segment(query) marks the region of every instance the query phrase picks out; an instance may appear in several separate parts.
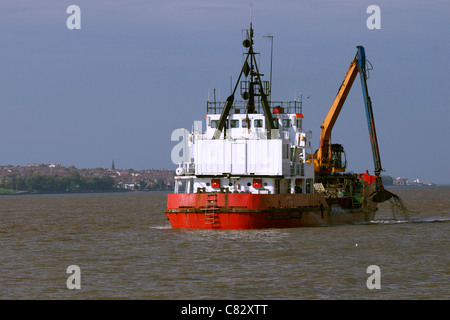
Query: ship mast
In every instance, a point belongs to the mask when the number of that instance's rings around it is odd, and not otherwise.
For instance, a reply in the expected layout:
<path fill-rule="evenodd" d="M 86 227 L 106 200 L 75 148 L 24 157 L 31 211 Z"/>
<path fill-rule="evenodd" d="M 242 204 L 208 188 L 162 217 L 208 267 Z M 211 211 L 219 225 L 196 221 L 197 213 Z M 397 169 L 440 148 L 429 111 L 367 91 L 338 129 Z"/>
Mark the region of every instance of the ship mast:
<path fill-rule="evenodd" d="M 224 128 L 232 106 L 234 101 L 234 96 L 243 74 L 246 78 L 250 75 L 249 81 L 243 81 L 241 84 L 241 92 L 243 88 L 245 90 L 240 94 L 244 100 L 248 100 L 247 107 L 247 114 L 251 114 L 256 112 L 255 107 L 255 97 L 260 97 L 260 99 L 265 117 L 265 127 L 268 133 L 266 137 L 270 138 L 271 131 L 275 128 L 274 122 L 268 101 L 261 78 L 262 74 L 259 73 L 258 66 L 256 62 L 255 53 L 253 49 L 253 36 L 252 17 L 250 17 L 250 29 L 248 30 L 247 37 L 243 42 L 243 46 L 248 49 L 247 55 L 244 63 L 231 95 L 226 100 L 219 122 L 212 139 L 219 139 L 220 136 Z"/>
<path fill-rule="evenodd" d="M 255 54 L 253 51 L 253 43 L 254 45 L 253 38 L 252 17 L 250 17 L 250 28 L 248 36 L 248 39 L 244 40 L 244 44 L 243 42 L 244 47 L 248 47 L 249 49 L 249 53 L 252 57 L 250 60 L 250 78 L 249 93 L 248 98 L 247 113 L 255 113 L 255 106 L 254 97 L 255 99 L 254 86 L 255 82 L 254 81 L 254 74 L 255 76 L 254 69 L 253 58 Z M 252 8 L 252 6 L 249 7 Z M 246 76 L 247 78 L 247 73 Z"/>

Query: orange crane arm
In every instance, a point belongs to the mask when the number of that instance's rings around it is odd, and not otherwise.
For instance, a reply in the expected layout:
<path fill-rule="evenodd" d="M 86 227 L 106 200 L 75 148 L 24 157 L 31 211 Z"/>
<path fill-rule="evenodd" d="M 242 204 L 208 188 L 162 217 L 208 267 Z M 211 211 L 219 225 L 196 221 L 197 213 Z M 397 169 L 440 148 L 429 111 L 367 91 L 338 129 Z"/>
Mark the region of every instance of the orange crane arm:
<path fill-rule="evenodd" d="M 317 153 L 317 159 L 319 168 L 322 167 L 324 161 L 328 160 L 329 143 L 331 135 L 332 129 L 336 121 L 350 90 L 358 72 L 357 56 L 351 63 L 348 70 L 346 75 L 341 85 L 334 101 L 330 109 L 321 126 L 320 144 Z"/>

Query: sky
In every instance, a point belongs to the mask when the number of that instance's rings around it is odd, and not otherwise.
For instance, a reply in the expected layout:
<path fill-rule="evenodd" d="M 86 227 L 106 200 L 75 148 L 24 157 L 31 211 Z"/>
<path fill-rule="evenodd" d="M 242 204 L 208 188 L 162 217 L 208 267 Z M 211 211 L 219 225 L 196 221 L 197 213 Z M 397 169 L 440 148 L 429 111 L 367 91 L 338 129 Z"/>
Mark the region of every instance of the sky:
<path fill-rule="evenodd" d="M 250 1 L 226 0 L 95 0 L 1 0 L 0 8 L 0 165 L 26 165 L 32 163 L 53 163 L 80 168 L 110 167 L 113 160 L 117 169 L 176 169 L 171 160 L 171 151 L 178 142 L 171 141 L 171 133 L 178 128 L 191 129 L 194 121 L 205 120 L 207 94 L 215 89 L 217 99 L 225 100 L 230 92 L 230 79 L 237 79 L 242 65 L 242 29 L 248 29 L 250 20 Z M 284 101 L 298 99 L 303 94 L 304 129 L 313 131 L 313 145 L 318 146 L 320 126 L 356 53 L 356 46 L 363 45 L 368 59 L 373 66 L 368 83 L 374 114 L 382 165 L 385 170 L 382 174 L 443 184 L 450 183 L 450 105 L 448 94 L 450 87 L 450 40 L 450 2 L 446 0 L 427 1 L 345 0 L 302 1 L 294 0 L 253 0 L 252 5 L 252 21 L 255 32 L 255 50 L 260 52 L 260 69 L 268 81 L 271 43 L 267 35 L 273 35 L 273 99 Z M 349 171 L 357 172 L 374 171 L 360 81 L 357 77 L 333 130 L 333 142 L 342 143 L 346 151 Z M 380 29 L 369 29 L 366 24 L 374 12 L 366 12 L 370 4 L 380 7 Z M 66 22 L 74 17 L 66 8 L 76 4 L 80 9 L 80 29 L 69 29 Z"/>

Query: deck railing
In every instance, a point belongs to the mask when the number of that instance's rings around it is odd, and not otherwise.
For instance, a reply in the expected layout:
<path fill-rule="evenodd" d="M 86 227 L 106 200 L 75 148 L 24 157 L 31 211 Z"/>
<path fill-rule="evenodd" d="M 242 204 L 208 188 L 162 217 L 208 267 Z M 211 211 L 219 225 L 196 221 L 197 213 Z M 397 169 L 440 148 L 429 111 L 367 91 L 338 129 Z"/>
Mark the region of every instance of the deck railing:
<path fill-rule="evenodd" d="M 269 103 L 272 113 L 302 113 L 302 106 L 301 101 L 271 101 Z M 221 114 L 225 105 L 225 101 L 207 101 L 207 114 Z M 232 106 L 229 114 L 238 114 L 247 112 L 246 111 L 248 101 L 235 101 Z M 255 101 L 255 109 L 256 113 L 263 113 L 263 108 L 260 101 Z"/>

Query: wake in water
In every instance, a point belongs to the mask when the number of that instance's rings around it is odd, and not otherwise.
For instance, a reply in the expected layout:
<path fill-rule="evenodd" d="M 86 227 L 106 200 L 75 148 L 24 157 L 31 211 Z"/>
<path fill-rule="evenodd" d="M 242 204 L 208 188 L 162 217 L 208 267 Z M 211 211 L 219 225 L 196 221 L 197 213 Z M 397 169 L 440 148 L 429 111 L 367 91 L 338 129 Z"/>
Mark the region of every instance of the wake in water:
<path fill-rule="evenodd" d="M 172 229 L 170 225 L 166 225 L 162 226 L 150 226 L 150 228 L 155 229 Z"/>
<path fill-rule="evenodd" d="M 427 223 L 443 223 L 450 222 L 450 218 L 442 217 L 438 217 L 434 218 L 419 218 L 397 219 L 382 219 L 372 220 L 369 224 L 387 225 L 396 224 L 401 224 L 406 223 L 406 224 Z"/>

